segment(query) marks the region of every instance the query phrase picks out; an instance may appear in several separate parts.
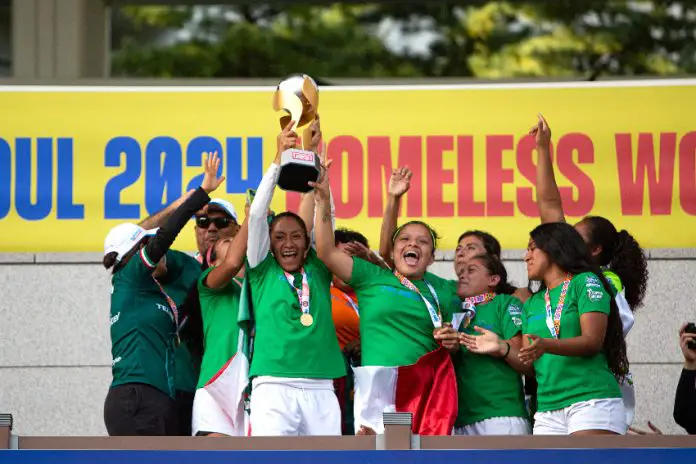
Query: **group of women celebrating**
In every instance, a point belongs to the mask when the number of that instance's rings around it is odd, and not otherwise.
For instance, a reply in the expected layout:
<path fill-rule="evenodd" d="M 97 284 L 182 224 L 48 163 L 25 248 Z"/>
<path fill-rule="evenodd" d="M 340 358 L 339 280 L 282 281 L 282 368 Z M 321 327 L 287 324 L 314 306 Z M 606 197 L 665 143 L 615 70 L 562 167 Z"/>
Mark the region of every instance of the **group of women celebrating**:
<path fill-rule="evenodd" d="M 633 312 L 642 305 L 647 279 L 646 257 L 636 241 L 625 231 L 618 232 L 608 219 L 588 216 L 573 226 L 566 224 L 551 162 L 551 130 L 542 116 L 530 131 L 537 143 L 537 200 L 542 224 L 530 232 L 525 259 L 530 285 L 524 289 L 509 284 L 498 241 L 492 235 L 475 229 L 461 234 L 454 264 L 457 280 L 449 281 L 427 271 L 434 260 L 439 236 L 433 228 L 420 220 L 397 225 L 400 200 L 408 190 L 411 173 L 405 166 L 392 172 L 380 243 L 381 264 L 365 260 L 336 245 L 328 166 L 324 165 L 311 193 L 304 196 L 300 215 L 288 211 L 277 215 L 268 213 L 280 171 L 279 158 L 283 151 L 298 145 L 292 122 L 279 134 L 277 156 L 263 177 L 241 229 L 233 239 L 220 240 L 208 252 L 197 284 L 203 320 L 204 346 L 200 387 L 194 402 L 194 435 L 240 435 L 239 417 L 230 412 L 224 389 L 207 388 L 226 375 L 238 346 L 237 312 L 243 287 L 248 286 L 255 324 L 251 366 L 250 435 L 337 435 L 341 433 L 341 410 L 332 380 L 351 374 L 341 353 L 332 316 L 332 292 L 335 281 L 351 291 L 350 301 L 359 317 L 361 367 L 397 367 L 413 365 L 432 352 L 445 352 L 456 376 L 457 399 L 451 433 L 464 435 L 553 434 L 589 435 L 626 433 L 633 408 L 625 336 L 633 324 Z M 176 269 L 158 270 L 173 252 L 167 250 L 186 219 L 209 199 L 206 195 L 222 181 L 216 177 L 216 159 L 210 158 L 202 187 L 191 195 L 161 229 L 136 236 L 106 250 L 105 266 L 113 272 L 112 318 L 114 379 L 105 410 L 109 432 L 128 415 L 134 427 L 151 419 L 145 395 L 132 395 L 134 406 L 115 393 L 125 385 L 143 387 L 172 407 L 171 351 L 178 334 L 177 302 L 166 293 L 163 280 L 174 281 Z M 525 398 L 523 379 L 535 379 L 538 386 L 531 406 Z M 375 425 L 362 423 L 356 409 L 356 433 L 375 433 Z M 356 382 L 356 398 L 379 386 Z M 315 151 L 322 133 L 317 123 L 312 132 Z M 129 317 L 113 322 L 119 311 Z"/>

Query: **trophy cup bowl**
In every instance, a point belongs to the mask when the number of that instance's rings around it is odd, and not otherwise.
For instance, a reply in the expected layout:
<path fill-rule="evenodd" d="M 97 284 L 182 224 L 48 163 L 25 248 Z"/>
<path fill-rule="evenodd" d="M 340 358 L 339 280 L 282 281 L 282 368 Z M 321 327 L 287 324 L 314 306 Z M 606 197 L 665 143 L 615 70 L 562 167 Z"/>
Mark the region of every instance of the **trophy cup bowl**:
<path fill-rule="evenodd" d="M 315 119 L 318 108 L 318 95 L 319 91 L 315 81 L 310 76 L 303 74 L 294 74 L 282 80 L 278 85 L 273 98 L 273 109 L 277 112 L 283 112 L 279 119 L 281 128 L 285 127 L 292 121 L 296 122 L 294 130 L 311 123 Z M 307 183 L 311 181 L 314 182 L 318 179 L 320 171 L 320 161 L 318 155 L 310 150 L 311 138 L 309 131 L 305 131 L 303 135 L 303 149 L 297 148 L 286 149 L 281 155 L 280 170 L 277 186 L 284 190 L 306 193 L 313 189 Z"/>

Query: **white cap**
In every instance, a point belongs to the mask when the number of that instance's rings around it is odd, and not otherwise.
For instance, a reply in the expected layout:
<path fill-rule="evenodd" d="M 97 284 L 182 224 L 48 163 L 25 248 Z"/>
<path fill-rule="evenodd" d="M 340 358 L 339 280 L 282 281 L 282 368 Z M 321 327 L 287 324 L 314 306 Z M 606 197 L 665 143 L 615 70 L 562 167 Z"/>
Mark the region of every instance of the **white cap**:
<path fill-rule="evenodd" d="M 228 215 L 236 222 L 238 222 L 237 214 L 233 205 L 228 201 L 224 199 L 218 198 L 212 198 L 208 204 L 208 209 L 212 206 L 222 210 Z"/>
<path fill-rule="evenodd" d="M 105 238 L 104 247 L 104 255 L 117 251 L 117 261 L 120 261 L 124 255 L 137 245 L 145 238 L 153 235 L 157 232 L 158 228 L 147 230 L 133 223 L 123 223 L 112 228 Z"/>

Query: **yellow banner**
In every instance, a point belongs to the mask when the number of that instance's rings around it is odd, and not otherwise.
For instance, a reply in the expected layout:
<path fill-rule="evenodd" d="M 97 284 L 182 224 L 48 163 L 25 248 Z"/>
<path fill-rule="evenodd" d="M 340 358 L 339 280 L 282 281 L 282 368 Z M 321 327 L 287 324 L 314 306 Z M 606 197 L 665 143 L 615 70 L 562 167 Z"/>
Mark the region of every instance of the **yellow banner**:
<path fill-rule="evenodd" d="M 498 237 L 504 248 L 525 248 L 529 231 L 539 223 L 534 197 L 535 156 L 533 139 L 525 135 L 541 111 L 552 126 L 556 175 L 570 221 L 589 214 L 602 215 L 634 234 L 645 248 L 683 248 L 696 246 L 696 107 L 696 80 L 553 84 L 426 87 L 321 88 L 320 111 L 329 157 L 335 160 L 331 171 L 338 225 L 362 231 L 376 249 L 388 178 L 392 168 L 406 164 L 415 172 L 402 212 L 403 220 L 421 218 L 435 227 L 443 238 L 441 249 L 454 249 L 457 237 L 467 229 L 483 229 Z M 136 222 L 155 212 L 201 182 L 202 152 L 219 151 L 227 181 L 215 195 L 228 198 L 242 213 L 246 188 L 255 188 L 273 157 L 279 124 L 272 107 L 273 88 L 247 88 L 1 87 L 0 103 L 6 114 L 0 130 L 0 252 L 48 252 L 101 251 L 107 230 L 122 221 Z M 297 208 L 298 196 L 277 189 L 272 207 L 276 212 Z M 195 244 L 190 224 L 175 244 L 179 249 L 194 250 Z"/>

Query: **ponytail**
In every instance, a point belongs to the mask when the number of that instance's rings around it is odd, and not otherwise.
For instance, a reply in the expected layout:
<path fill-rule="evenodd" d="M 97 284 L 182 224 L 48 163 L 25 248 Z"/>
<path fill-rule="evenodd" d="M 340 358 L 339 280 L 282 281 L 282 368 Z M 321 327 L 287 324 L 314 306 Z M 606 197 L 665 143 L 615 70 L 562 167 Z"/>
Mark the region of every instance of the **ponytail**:
<path fill-rule="evenodd" d="M 610 269 L 619 276 L 625 289 L 625 298 L 633 312 L 643 305 L 643 301 L 646 293 L 648 276 L 647 260 L 644 252 L 633 236 L 625 230 L 621 230 L 617 235 L 615 249 L 609 265 Z"/>
<path fill-rule="evenodd" d="M 632 235 L 625 230 L 618 232 L 612 223 L 603 217 L 595 216 L 588 216 L 581 221 L 589 227 L 588 247 L 601 247 L 601 252 L 596 258 L 597 264 L 610 270 L 618 276 L 625 290 L 626 300 L 633 312 L 643 305 L 647 285 L 648 273 L 646 256 L 639 244 Z"/>

